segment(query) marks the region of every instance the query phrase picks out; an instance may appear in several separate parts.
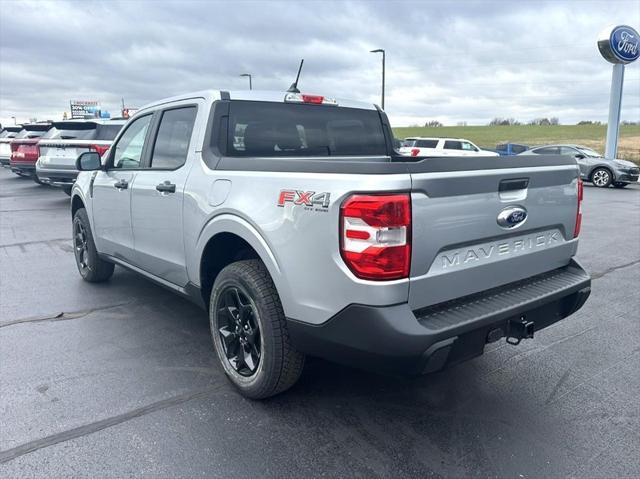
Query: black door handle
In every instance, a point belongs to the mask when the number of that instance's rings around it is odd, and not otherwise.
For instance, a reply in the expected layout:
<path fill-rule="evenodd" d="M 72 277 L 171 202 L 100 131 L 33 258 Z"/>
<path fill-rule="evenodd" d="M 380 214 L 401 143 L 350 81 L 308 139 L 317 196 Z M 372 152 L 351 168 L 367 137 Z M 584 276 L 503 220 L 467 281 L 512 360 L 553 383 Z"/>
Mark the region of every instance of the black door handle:
<path fill-rule="evenodd" d="M 164 181 L 166 182 L 161 183 L 156 186 L 156 190 L 160 192 L 167 193 L 175 193 L 176 189 L 176 185 L 168 181 Z"/>
<path fill-rule="evenodd" d="M 120 180 L 115 183 L 114 182 L 114 187 L 118 189 L 127 189 L 128 187 L 128 183 L 126 180 L 122 179 L 120 179 Z"/>

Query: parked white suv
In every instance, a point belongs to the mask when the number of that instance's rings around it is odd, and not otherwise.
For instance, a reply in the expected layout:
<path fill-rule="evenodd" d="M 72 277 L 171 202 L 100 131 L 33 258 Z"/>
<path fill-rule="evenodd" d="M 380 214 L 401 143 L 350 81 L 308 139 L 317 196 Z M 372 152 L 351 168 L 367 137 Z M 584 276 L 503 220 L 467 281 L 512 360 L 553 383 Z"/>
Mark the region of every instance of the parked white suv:
<path fill-rule="evenodd" d="M 456 138 L 435 138 L 413 137 L 404 139 L 403 145 L 399 151 L 401 154 L 409 156 L 454 156 L 458 157 L 463 156 L 499 156 L 499 154 L 491 151 L 483 150 L 469 140 Z"/>

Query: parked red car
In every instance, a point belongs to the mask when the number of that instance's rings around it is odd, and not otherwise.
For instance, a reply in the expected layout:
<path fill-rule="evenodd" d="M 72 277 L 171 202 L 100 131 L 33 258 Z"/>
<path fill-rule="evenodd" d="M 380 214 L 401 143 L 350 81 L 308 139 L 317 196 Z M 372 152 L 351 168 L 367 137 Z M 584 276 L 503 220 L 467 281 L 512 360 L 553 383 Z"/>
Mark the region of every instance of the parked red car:
<path fill-rule="evenodd" d="M 10 142 L 11 148 L 10 166 L 11 171 L 21 176 L 35 176 L 35 165 L 39 156 L 39 150 L 38 143 L 41 137 L 45 136 L 54 126 L 50 123 L 36 123 L 32 124 L 23 125 L 23 130 Z"/>

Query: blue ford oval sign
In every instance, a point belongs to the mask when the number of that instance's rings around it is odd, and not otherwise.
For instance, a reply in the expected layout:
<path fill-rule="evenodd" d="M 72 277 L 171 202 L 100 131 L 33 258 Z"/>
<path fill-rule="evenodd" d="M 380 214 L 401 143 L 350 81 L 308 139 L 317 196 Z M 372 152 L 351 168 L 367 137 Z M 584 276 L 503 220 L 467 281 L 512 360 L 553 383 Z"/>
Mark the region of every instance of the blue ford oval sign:
<path fill-rule="evenodd" d="M 606 28 L 600 35 L 598 39 L 598 47 L 603 57 L 609 62 L 614 63 L 628 64 L 638 59 L 640 55 L 640 37 L 637 31 L 632 27 L 625 25 L 610 27 Z"/>
<path fill-rule="evenodd" d="M 525 208 L 518 206 L 512 206 L 504 209 L 498 214 L 497 221 L 498 225 L 505 229 L 512 229 L 517 227 L 523 224 L 527 217 L 527 212 Z"/>

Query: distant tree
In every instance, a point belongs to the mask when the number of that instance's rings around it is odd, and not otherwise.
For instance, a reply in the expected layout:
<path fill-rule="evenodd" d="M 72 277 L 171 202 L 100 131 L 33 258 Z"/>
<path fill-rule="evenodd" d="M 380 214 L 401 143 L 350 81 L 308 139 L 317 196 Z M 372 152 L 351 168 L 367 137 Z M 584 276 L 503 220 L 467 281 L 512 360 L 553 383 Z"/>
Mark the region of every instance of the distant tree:
<path fill-rule="evenodd" d="M 489 124 L 491 126 L 503 126 L 520 125 L 521 123 L 515 119 L 513 118 L 503 118 L 497 117 L 493 119 L 492 119 Z"/>
<path fill-rule="evenodd" d="M 551 125 L 559 125 L 559 118 L 557 117 L 551 117 L 550 120 L 549 119 Z"/>
<path fill-rule="evenodd" d="M 578 121 L 577 125 L 601 125 L 601 123 L 600 121 L 584 120 L 583 120 L 579 122 Z"/>
<path fill-rule="evenodd" d="M 628 126 L 632 126 L 639 125 L 640 123 L 640 122 L 637 121 L 625 120 L 623 122 L 622 120 L 622 125 Z"/>
<path fill-rule="evenodd" d="M 442 127 L 443 125 L 442 123 L 436 120 L 432 120 L 425 123 L 425 127 Z"/>

